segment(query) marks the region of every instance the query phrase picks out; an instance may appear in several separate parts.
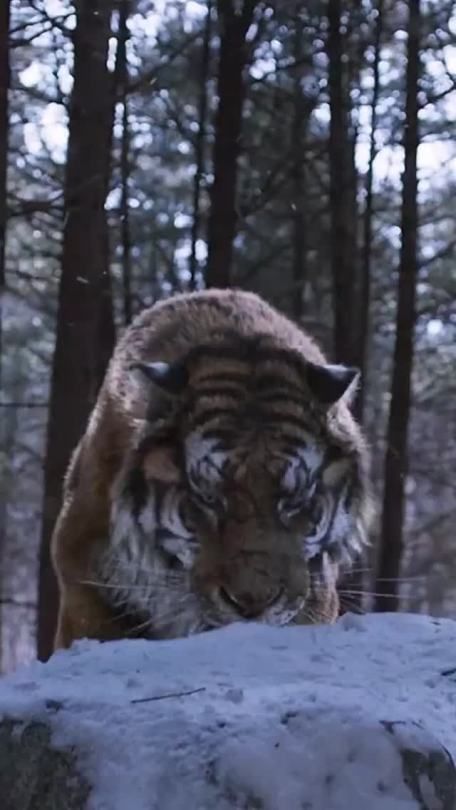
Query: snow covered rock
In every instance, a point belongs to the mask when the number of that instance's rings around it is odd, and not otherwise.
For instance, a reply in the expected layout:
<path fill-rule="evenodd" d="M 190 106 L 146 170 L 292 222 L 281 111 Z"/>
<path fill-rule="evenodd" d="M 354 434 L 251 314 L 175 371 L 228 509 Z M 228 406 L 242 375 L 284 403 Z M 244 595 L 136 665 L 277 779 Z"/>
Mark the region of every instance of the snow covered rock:
<path fill-rule="evenodd" d="M 347 615 L 334 626 L 275 628 L 251 624 L 237 625 L 186 639 L 159 642 L 129 641 L 111 643 L 79 642 L 70 651 L 56 653 L 46 665 L 36 663 L 0 681 L 0 810 L 456 810 L 456 771 L 451 757 L 456 755 L 456 622 L 409 615 L 355 617 Z"/>

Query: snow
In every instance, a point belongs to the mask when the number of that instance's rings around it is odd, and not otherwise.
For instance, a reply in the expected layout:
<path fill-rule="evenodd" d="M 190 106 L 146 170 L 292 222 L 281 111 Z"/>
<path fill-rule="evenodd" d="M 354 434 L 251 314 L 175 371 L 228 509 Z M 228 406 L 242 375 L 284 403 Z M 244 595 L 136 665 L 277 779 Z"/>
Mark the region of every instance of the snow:
<path fill-rule="evenodd" d="M 222 810 L 232 807 L 271 810 L 344 810 L 368 807 L 372 810 L 415 810 L 419 806 L 403 779 L 398 740 L 409 748 L 415 737 L 423 751 L 436 739 L 456 757 L 456 675 L 442 674 L 456 666 L 456 621 L 413 615 L 372 615 L 359 618 L 349 614 L 333 626 L 277 628 L 246 623 L 184 639 L 169 641 L 78 642 L 68 651 L 58 651 L 46 665 L 35 662 L 0 682 L 0 714 L 25 720 L 47 718 L 56 746 L 76 745 L 81 771 L 93 786 L 89 810 Z M 388 724 L 405 721 L 394 736 L 387 731 Z M 433 787 L 430 782 L 422 788 L 432 796 Z"/>

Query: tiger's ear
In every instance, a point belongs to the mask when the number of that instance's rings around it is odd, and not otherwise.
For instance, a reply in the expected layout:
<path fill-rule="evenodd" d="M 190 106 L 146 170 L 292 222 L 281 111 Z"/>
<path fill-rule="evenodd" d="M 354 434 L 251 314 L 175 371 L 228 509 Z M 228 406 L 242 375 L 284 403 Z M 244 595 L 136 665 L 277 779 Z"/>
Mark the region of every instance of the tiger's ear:
<path fill-rule="evenodd" d="M 329 407 L 343 398 L 349 405 L 355 395 L 360 376 L 359 370 L 355 368 L 342 365 L 319 365 L 307 362 L 306 374 L 308 384 L 312 392 L 321 404 Z"/>
<path fill-rule="evenodd" d="M 158 361 L 149 363 L 143 362 L 138 362 L 131 365 L 130 369 L 140 371 L 164 392 L 171 396 L 176 396 L 183 392 L 188 382 L 188 373 L 184 365 L 178 362 L 173 364 Z"/>

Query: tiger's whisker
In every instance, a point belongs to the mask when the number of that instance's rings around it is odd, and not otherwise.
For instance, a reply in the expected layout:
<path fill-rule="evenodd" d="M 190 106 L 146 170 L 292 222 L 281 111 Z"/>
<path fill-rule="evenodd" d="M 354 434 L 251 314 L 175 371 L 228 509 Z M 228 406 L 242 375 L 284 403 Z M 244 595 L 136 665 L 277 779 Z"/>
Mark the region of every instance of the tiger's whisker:
<path fill-rule="evenodd" d="M 339 593 L 345 596 L 360 596 L 383 597 L 395 599 L 401 599 L 404 597 L 400 594 L 386 593 L 373 592 L 368 590 L 364 591 L 360 591 L 340 590 Z"/>
<path fill-rule="evenodd" d="M 133 585 L 127 582 L 114 582 L 106 583 L 101 581 L 93 580 L 78 580 L 79 584 L 93 586 L 99 588 L 111 590 L 118 590 L 124 588 L 128 588 L 129 591 L 134 590 L 147 590 L 151 587 L 147 584 L 141 585 Z"/>
<path fill-rule="evenodd" d="M 367 614 L 363 607 L 354 600 L 348 597 L 343 596 L 339 595 L 340 599 L 340 605 L 351 612 L 355 612 L 361 615 Z"/>
<path fill-rule="evenodd" d="M 409 583 L 413 583 L 426 580 L 424 575 L 415 575 L 417 576 L 401 577 L 375 577 L 375 582 L 388 582 Z M 353 568 L 346 572 L 345 576 L 350 576 L 351 574 L 364 573 L 375 573 L 375 569 L 371 568 L 366 568 L 362 569 Z"/>

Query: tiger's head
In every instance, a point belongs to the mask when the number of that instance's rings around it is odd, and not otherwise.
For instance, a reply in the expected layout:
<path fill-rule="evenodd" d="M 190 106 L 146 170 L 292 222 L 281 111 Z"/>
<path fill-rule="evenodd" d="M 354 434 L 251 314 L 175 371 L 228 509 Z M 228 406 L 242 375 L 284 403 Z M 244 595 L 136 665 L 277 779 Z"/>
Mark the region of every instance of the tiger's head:
<path fill-rule="evenodd" d="M 114 488 L 109 552 L 103 559 L 102 576 L 109 581 L 112 604 L 140 618 L 141 634 L 156 638 L 182 636 L 244 619 L 276 624 L 328 622 L 338 615 L 336 584 L 340 566 L 351 561 L 365 543 L 369 509 L 365 451 L 358 427 L 349 413 L 348 402 L 356 384 L 356 371 L 342 366 L 317 366 L 296 352 L 275 344 L 270 337 L 232 339 L 210 346 L 200 346 L 180 362 L 137 364 L 151 382 L 148 424 Z"/>

